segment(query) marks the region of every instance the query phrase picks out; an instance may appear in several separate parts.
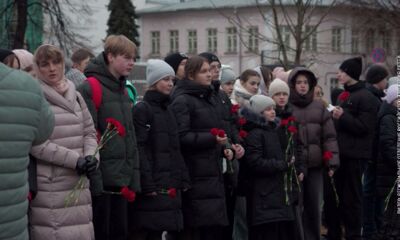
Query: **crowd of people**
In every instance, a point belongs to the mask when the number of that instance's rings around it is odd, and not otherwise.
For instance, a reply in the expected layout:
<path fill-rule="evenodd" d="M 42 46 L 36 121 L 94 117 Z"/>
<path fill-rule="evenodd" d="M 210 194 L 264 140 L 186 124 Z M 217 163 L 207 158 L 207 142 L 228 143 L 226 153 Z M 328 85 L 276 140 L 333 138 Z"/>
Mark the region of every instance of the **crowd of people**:
<path fill-rule="evenodd" d="M 72 64 L 68 69 L 63 51 L 54 45 L 44 44 L 32 54 L 25 50 L 0 50 L 0 94 L 0 239 L 65 240 L 162 240 L 233 240 L 284 240 L 288 239 L 321 240 L 321 225 L 327 229 L 326 240 L 381 240 L 400 239 L 400 220 L 397 210 L 397 110 L 400 105 L 398 76 L 390 77 L 387 67 L 382 64 L 373 64 L 365 70 L 365 81 L 360 80 L 363 70 L 362 58 L 358 57 L 343 60 L 336 76 L 344 89 L 333 89 L 330 102 L 326 100 L 317 76 L 309 69 L 300 66 L 289 70 L 260 66 L 243 71 L 238 77 L 231 67 L 223 67 L 217 55 L 207 52 L 189 57 L 182 53 L 171 53 L 163 59 L 148 59 L 146 72 L 147 90 L 139 102 L 135 88 L 126 78 L 134 67 L 137 48 L 134 43 L 122 35 L 109 35 L 105 41 L 104 50 L 96 56 L 88 49 L 79 49 L 71 56 Z"/>

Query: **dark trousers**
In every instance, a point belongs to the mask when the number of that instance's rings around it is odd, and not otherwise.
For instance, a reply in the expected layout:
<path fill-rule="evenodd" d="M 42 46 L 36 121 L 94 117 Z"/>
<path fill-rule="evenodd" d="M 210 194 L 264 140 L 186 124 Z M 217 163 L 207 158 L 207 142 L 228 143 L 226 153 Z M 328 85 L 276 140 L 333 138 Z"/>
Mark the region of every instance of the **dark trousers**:
<path fill-rule="evenodd" d="M 280 222 L 273 222 L 249 227 L 249 240 L 291 240 L 296 238 L 295 233 L 295 225 L 293 221 L 282 221 Z"/>
<path fill-rule="evenodd" d="M 232 184 L 229 184 L 229 181 L 225 180 L 225 195 L 227 211 L 229 225 L 225 227 L 223 227 L 223 240 L 232 240 L 233 236 L 234 215 L 236 201 L 237 193 L 236 195 L 236 190 Z M 225 179 L 231 177 L 230 175 L 226 176 L 228 174 L 225 174 L 225 178 Z"/>
<path fill-rule="evenodd" d="M 135 230 L 130 232 L 129 235 L 129 240 L 161 240 L 162 238 L 162 231 L 153 231 L 141 229 L 142 230 Z"/>
<path fill-rule="evenodd" d="M 321 209 L 323 193 L 323 173 L 324 169 L 321 167 L 317 167 L 313 168 L 308 168 L 307 175 L 304 179 L 303 184 L 303 189 L 300 195 L 300 205 L 303 209 L 302 219 L 304 234 L 304 239 L 309 240 L 320 240 L 320 233 L 321 221 L 322 209 Z"/>
<path fill-rule="evenodd" d="M 215 227 L 209 227 L 189 228 L 185 228 L 181 233 L 180 231 L 177 235 L 177 240 L 220 240 L 222 239 L 223 231 L 223 227 L 217 226 Z"/>
<path fill-rule="evenodd" d="M 93 205 L 93 220 L 95 235 L 96 240 L 126 240 L 128 235 L 127 226 L 127 200 L 120 195 L 103 194 L 102 196 L 93 197 L 92 201 Z"/>
<path fill-rule="evenodd" d="M 332 183 L 327 171 L 324 171 L 324 204 L 323 208 L 325 223 L 328 230 L 327 235 L 327 239 L 330 240 L 340 240 L 341 238 L 341 226 L 340 221 L 337 220 L 340 218 L 339 213 L 339 209 L 334 190 Z"/>
<path fill-rule="evenodd" d="M 383 215 L 384 201 L 383 199 L 376 196 L 376 162 L 370 162 L 372 161 L 366 163 L 365 171 L 364 172 L 362 185 L 363 183 L 363 235 L 364 239 L 368 239 L 377 232 L 381 224 Z"/>
<path fill-rule="evenodd" d="M 362 216 L 362 186 L 361 182 L 362 176 L 362 163 L 366 160 L 355 159 L 351 159 L 340 157 L 341 165 L 334 176 L 337 191 L 339 198 L 339 205 L 340 213 L 331 221 L 335 221 L 335 224 L 340 224 L 341 220 L 343 223 L 345 228 L 346 240 L 361 240 Z"/>

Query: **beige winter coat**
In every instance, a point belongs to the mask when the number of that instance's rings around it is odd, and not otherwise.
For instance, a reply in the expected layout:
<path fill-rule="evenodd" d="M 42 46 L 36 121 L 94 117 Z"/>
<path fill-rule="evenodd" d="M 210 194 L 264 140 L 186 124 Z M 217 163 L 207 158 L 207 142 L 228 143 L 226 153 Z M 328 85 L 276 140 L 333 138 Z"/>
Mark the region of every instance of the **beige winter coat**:
<path fill-rule="evenodd" d="M 31 202 L 30 209 L 30 232 L 32 240 L 90 240 L 94 239 L 94 233 L 92 221 L 92 207 L 88 181 L 86 178 L 86 185 L 80 194 L 78 202 L 67 207 L 65 205 L 65 199 L 77 183 L 79 179 L 75 169 L 78 158 L 93 154 L 97 145 L 96 134 L 92 118 L 82 97 L 76 90 L 74 84 L 68 80 L 69 88 L 63 96 L 41 81 L 41 86 L 55 116 L 55 125 L 54 130 L 50 138 L 44 143 L 31 149 L 31 154 L 38 159 L 37 166 L 37 172 L 38 192 L 36 198 Z"/>

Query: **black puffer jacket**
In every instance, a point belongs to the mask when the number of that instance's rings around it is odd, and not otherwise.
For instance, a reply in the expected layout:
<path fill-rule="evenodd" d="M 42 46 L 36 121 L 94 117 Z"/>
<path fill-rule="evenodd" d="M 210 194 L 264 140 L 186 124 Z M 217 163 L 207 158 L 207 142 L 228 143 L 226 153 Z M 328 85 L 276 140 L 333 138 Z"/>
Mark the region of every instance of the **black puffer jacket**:
<path fill-rule="evenodd" d="M 147 91 L 142 102 L 138 102 L 133 111 L 133 117 L 139 150 L 139 155 L 141 166 L 141 181 L 143 194 L 139 195 L 131 208 L 129 216 L 133 228 L 142 228 L 154 230 L 179 230 L 183 228 L 183 219 L 181 208 L 180 189 L 188 188 L 188 175 L 184 161 L 180 152 L 178 130 L 175 117 L 172 112 L 168 108 L 169 102 L 169 96 L 155 91 Z M 169 197 L 166 191 L 171 188 L 178 189 L 178 196 L 174 198 Z M 157 196 L 146 196 L 145 193 L 157 192 Z"/>
<path fill-rule="evenodd" d="M 378 141 L 379 137 L 379 129 L 378 122 L 377 122 L 375 134 L 373 140 L 372 158 L 371 161 L 371 163 L 372 161 L 375 165 L 378 157 L 379 148 L 378 145 L 379 145 Z M 372 93 L 372 94 L 379 103 L 379 108 L 382 105 L 382 99 L 385 95 L 385 93 L 383 91 L 376 88 L 372 85 L 368 83 L 366 83 L 366 89 Z M 378 112 L 376 112 L 376 115 L 378 115 Z M 378 107 L 377 111 L 379 111 L 379 109 Z"/>
<path fill-rule="evenodd" d="M 220 116 L 217 112 L 216 104 L 212 95 L 212 89 L 208 86 L 197 85 L 194 81 L 186 80 L 178 81 L 175 89 L 171 108 L 174 113 L 177 120 L 181 146 L 181 150 L 188 169 L 191 182 L 191 189 L 183 194 L 183 209 L 185 226 L 191 227 L 214 226 L 220 226 L 227 225 L 227 217 L 225 201 L 224 183 L 222 172 L 222 147 L 216 143 L 216 138 L 209 132 L 213 128 L 222 128 L 223 126 Z"/>
<path fill-rule="evenodd" d="M 378 195 L 382 197 L 386 197 L 390 190 L 394 185 L 396 179 L 397 173 L 397 108 L 394 106 L 384 102 L 381 107 L 378 117 L 379 117 L 379 155 L 377 166 L 377 191 Z"/>
<path fill-rule="evenodd" d="M 343 108 L 344 112 L 340 118 L 334 121 L 338 137 L 338 141 L 341 158 L 354 159 L 366 159 L 364 160 L 372 159 L 373 150 L 373 142 L 376 130 L 377 118 L 377 114 L 380 104 L 378 100 L 365 88 L 365 84 L 363 82 L 359 82 L 351 86 L 345 86 L 345 91 L 348 91 L 350 94 L 347 100 L 343 101 L 339 99 L 338 104 Z"/>
<path fill-rule="evenodd" d="M 244 140 L 244 145 L 246 150 L 244 158 L 240 161 L 240 175 L 245 177 L 248 186 L 246 191 L 248 226 L 253 226 L 272 222 L 293 220 L 294 218 L 291 204 L 286 204 L 286 197 L 284 185 L 284 177 L 285 173 L 288 169 L 288 165 L 285 160 L 281 148 L 277 131 L 277 127 L 275 123 L 266 123 L 263 118 L 252 117 L 251 115 L 256 115 L 249 110 L 245 109 L 240 112 L 246 117 L 247 122 L 244 128 L 250 132 Z"/>
<path fill-rule="evenodd" d="M 118 80 L 108 71 L 105 53 L 101 53 L 90 63 L 85 70 L 86 77 L 94 77 L 99 81 L 102 91 L 101 104 L 97 112 L 92 99 L 92 89 L 87 81 L 81 84 L 78 89 L 83 97 L 93 118 L 96 129 L 102 134 L 107 128 L 106 118 L 113 118 L 117 120 L 125 127 L 126 133 L 126 137 L 114 136 L 100 151 L 100 165 L 99 170 L 101 177 L 92 180 L 96 186 L 102 183 L 106 189 L 113 191 L 119 191 L 121 186 L 128 186 L 135 191 L 140 191 L 140 177 L 138 153 L 135 132 L 132 119 L 131 110 L 131 102 L 125 91 L 126 78 L 122 77 Z"/>

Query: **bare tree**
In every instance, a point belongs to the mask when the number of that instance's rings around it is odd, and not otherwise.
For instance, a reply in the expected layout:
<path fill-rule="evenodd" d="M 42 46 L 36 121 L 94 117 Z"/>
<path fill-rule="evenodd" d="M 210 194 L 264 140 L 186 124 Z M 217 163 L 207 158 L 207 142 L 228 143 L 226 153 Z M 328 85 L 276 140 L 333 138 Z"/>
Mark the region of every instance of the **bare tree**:
<path fill-rule="evenodd" d="M 316 32 L 318 28 L 324 21 L 333 8 L 339 5 L 340 0 L 331 0 L 323 5 L 322 2 L 328 1 L 314 0 L 265 0 L 261 2 L 260 0 L 255 0 L 257 9 L 265 24 L 272 31 L 272 37 L 259 32 L 256 37 L 263 42 L 266 42 L 273 45 L 275 55 L 269 57 L 286 67 L 293 64 L 300 65 L 302 60 L 303 48 L 305 41 Z M 218 12 L 228 19 L 230 23 L 237 27 L 243 32 L 250 34 L 246 28 L 246 19 L 243 19 L 235 10 L 233 15 L 229 15 L 222 11 L 216 8 Z M 289 30 L 291 38 L 294 38 L 294 45 L 287 44 L 282 32 L 284 26 Z M 248 47 L 242 36 L 239 35 L 240 43 Z M 271 11 L 270 17 L 265 16 L 268 11 Z"/>
<path fill-rule="evenodd" d="M 90 14 L 90 9 L 85 0 L 78 3 L 76 1 L 68 0 L 40 0 L 32 2 L 28 4 L 28 0 L 13 0 L 1 11 L 1 15 L 8 11 L 12 11 L 12 15 L 17 14 L 9 20 L 17 18 L 16 25 L 9 28 L 14 33 L 10 35 L 14 37 L 11 39 L 13 48 L 23 48 L 28 18 L 32 23 L 33 25 L 40 26 L 40 23 L 34 21 L 34 17 L 30 15 L 29 8 L 35 5 L 41 6 L 44 17 L 48 22 L 48 30 L 44 29 L 45 33 L 49 34 L 49 40 L 53 43 L 58 45 L 68 54 L 71 49 L 75 46 L 85 46 L 87 38 L 79 34 L 74 31 L 73 22 L 70 16 L 66 15 L 65 12 L 73 12 L 77 18 Z M 11 25 L 10 21 L 7 25 Z M 15 8 L 18 10 L 15 12 Z"/>

